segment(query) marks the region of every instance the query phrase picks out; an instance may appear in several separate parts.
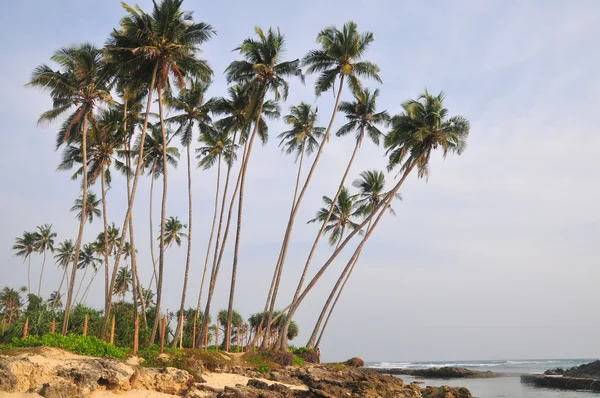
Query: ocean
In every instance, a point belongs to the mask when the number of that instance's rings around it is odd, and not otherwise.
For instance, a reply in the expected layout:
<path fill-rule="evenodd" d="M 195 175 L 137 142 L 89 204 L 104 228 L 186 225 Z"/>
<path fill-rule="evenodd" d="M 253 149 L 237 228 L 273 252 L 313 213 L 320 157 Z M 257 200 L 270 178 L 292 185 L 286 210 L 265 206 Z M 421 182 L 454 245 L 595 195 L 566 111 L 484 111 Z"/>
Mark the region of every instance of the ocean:
<path fill-rule="evenodd" d="M 596 359 L 591 359 L 508 360 L 482 361 L 478 360 L 458 361 L 442 361 L 410 362 L 406 361 L 386 362 L 371 362 L 364 364 L 368 367 L 379 368 L 390 368 L 419 369 L 450 366 L 482 371 L 491 371 L 499 373 L 504 373 L 508 376 L 491 379 L 431 379 L 402 375 L 398 376 L 407 383 L 418 381 L 424 382 L 424 385 L 437 386 L 446 385 L 467 387 L 475 398 L 567 398 L 600 397 L 598 393 L 579 391 L 571 391 L 541 388 L 526 384 L 521 384 L 519 374 L 542 374 L 546 369 L 561 368 L 568 368 L 591 362 Z"/>

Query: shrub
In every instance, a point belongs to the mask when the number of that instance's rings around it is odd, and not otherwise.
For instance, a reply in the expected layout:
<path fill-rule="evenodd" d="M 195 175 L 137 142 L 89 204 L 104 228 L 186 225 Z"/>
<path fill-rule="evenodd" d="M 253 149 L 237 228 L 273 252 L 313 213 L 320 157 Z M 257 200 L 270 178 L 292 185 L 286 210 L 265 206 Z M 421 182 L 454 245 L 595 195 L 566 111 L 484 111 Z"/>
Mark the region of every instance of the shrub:
<path fill-rule="evenodd" d="M 303 366 L 305 364 L 305 360 L 302 358 L 295 355 L 294 356 L 294 360 L 293 365 L 296 366 Z"/>
<path fill-rule="evenodd" d="M 58 334 L 46 334 L 40 337 L 36 335 L 29 336 L 23 339 L 13 338 L 12 342 L 4 348 L 36 347 L 41 346 L 60 348 L 77 354 L 100 357 L 126 358 L 126 350 L 114 346 L 92 336 L 87 336 L 72 334 L 65 336 Z"/>

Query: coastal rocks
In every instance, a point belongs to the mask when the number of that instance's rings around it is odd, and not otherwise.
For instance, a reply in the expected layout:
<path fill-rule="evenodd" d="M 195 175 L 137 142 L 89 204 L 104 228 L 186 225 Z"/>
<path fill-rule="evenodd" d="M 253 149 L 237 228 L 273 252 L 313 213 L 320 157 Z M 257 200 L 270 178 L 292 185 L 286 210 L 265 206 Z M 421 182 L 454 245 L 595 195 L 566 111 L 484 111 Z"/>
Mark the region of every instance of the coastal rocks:
<path fill-rule="evenodd" d="M 499 375 L 490 371 L 477 371 L 456 367 L 442 367 L 440 368 L 418 369 L 407 369 L 391 368 L 387 369 L 379 368 L 371 368 L 376 372 L 384 374 L 399 375 L 408 375 L 429 378 L 441 378 L 445 379 L 462 378 L 490 378 L 499 377 Z"/>
<path fill-rule="evenodd" d="M 473 398 L 469 390 L 463 387 L 456 387 L 442 386 L 440 387 L 428 387 L 422 390 L 422 397 L 425 398 Z"/>
<path fill-rule="evenodd" d="M 593 362 L 575 367 L 569 369 L 564 372 L 564 376 L 567 377 L 585 378 L 592 379 L 596 379 L 600 380 L 600 360 L 598 360 Z"/>
<path fill-rule="evenodd" d="M 562 368 L 556 368 L 554 369 L 545 370 L 544 375 L 556 376 L 559 375 L 563 375 L 565 372 L 566 371 Z"/>
<path fill-rule="evenodd" d="M 89 390 L 82 389 L 78 387 L 74 383 L 64 380 L 60 381 L 54 382 L 44 384 L 39 392 L 40 395 L 46 398 L 87 398 L 90 394 Z"/>
<path fill-rule="evenodd" d="M 345 363 L 347 366 L 354 367 L 359 368 L 357 367 L 362 367 L 364 366 L 364 362 L 362 359 L 355 357 L 346 361 Z"/>
<path fill-rule="evenodd" d="M 187 372 L 183 370 L 167 367 L 169 368 L 139 368 L 132 383 L 132 388 L 154 391 L 167 394 L 176 395 L 182 395 L 186 393 L 194 383 L 194 378 Z"/>
<path fill-rule="evenodd" d="M 574 390 L 587 390 L 600 392 L 600 379 L 580 378 L 561 376 L 533 375 L 522 375 L 520 379 L 522 383 L 531 384 L 541 387 L 546 387 L 563 389 Z"/>

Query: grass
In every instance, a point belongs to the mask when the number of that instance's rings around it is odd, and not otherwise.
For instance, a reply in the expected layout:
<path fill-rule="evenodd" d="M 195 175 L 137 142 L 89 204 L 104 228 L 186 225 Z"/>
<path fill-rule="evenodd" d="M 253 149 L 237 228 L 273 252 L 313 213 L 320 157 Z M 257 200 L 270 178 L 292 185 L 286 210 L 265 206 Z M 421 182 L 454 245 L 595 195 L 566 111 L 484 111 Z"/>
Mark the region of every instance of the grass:
<path fill-rule="evenodd" d="M 64 336 L 60 334 L 54 334 L 50 333 L 42 336 L 32 335 L 25 338 L 13 338 L 10 344 L 4 345 L 0 347 L 1 350 L 32 347 L 54 347 L 63 349 L 76 354 L 99 357 L 107 357 L 123 359 L 127 356 L 128 351 L 105 342 L 93 336 L 86 336 L 75 334 L 71 334 Z"/>

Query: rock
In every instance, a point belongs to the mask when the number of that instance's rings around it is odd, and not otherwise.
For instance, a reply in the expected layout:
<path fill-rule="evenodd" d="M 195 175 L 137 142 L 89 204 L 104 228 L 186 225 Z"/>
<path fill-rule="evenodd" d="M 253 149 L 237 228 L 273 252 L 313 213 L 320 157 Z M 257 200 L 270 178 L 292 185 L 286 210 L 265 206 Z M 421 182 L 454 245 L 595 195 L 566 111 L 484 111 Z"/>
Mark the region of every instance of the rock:
<path fill-rule="evenodd" d="M 562 376 L 534 375 L 522 375 L 520 379 L 522 383 L 533 384 L 539 387 L 546 387 L 573 390 L 587 390 L 600 392 L 600 380 L 589 378 L 581 378 Z"/>
<path fill-rule="evenodd" d="M 346 361 L 345 364 L 349 366 L 359 368 L 357 367 L 362 367 L 364 366 L 364 362 L 362 359 L 355 357 Z"/>
<path fill-rule="evenodd" d="M 410 369 L 390 368 L 386 369 L 380 368 L 372 368 L 372 370 L 378 373 L 396 375 L 408 375 L 420 377 L 433 378 L 490 378 L 499 377 L 499 375 L 490 371 L 477 371 L 456 367 L 443 367 L 441 368 L 419 369 Z"/>
<path fill-rule="evenodd" d="M 595 379 L 600 380 L 600 360 L 598 360 L 593 362 L 569 369 L 564 372 L 564 377 L 571 377 L 582 378 Z"/>
<path fill-rule="evenodd" d="M 544 374 L 547 375 L 552 375 L 554 376 L 559 375 L 563 375 L 565 371 L 563 368 L 557 368 L 555 369 L 550 369 L 545 371 Z"/>
<path fill-rule="evenodd" d="M 184 395 L 194 384 L 194 378 L 186 371 L 170 367 L 168 368 L 155 369 L 153 368 L 142 368 L 138 369 L 137 377 L 132 385 L 133 388 L 149 390 L 174 395 Z"/>
<path fill-rule="evenodd" d="M 88 390 L 83 390 L 79 388 L 72 382 L 64 380 L 49 383 L 45 383 L 40 390 L 39 394 L 46 398 L 87 398 L 91 392 Z"/>
<path fill-rule="evenodd" d="M 469 390 L 463 387 L 456 387 L 442 386 L 440 387 L 427 387 L 422 390 L 422 397 L 425 398 L 473 398 Z"/>

